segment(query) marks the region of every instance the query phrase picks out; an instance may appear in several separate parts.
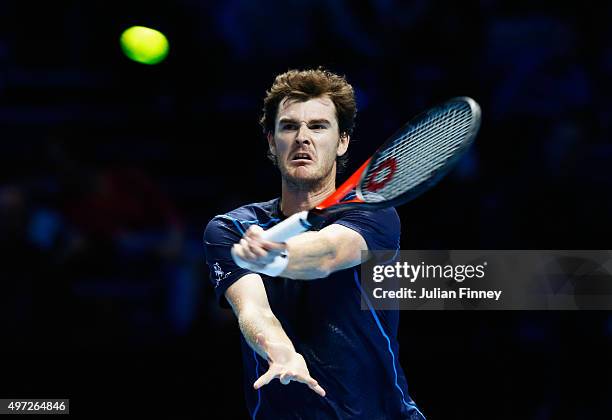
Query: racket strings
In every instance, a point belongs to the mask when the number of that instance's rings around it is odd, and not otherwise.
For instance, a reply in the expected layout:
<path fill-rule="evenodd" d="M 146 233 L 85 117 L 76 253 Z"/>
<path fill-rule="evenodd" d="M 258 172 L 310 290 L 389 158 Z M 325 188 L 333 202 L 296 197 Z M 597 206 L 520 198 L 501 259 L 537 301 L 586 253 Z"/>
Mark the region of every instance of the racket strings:
<path fill-rule="evenodd" d="M 461 124 L 457 127 L 446 127 L 440 117 L 430 122 L 430 126 L 423 124 L 415 130 L 407 135 L 402 136 L 403 141 L 395 141 L 396 148 L 391 147 L 387 152 L 381 155 L 381 162 L 390 157 L 400 161 L 398 173 L 394 177 L 395 182 L 390 182 L 384 196 L 394 196 L 406 189 L 412 188 L 429 177 L 431 173 L 441 166 L 457 147 L 459 143 L 453 141 L 461 131 Z M 401 191 L 393 186 L 402 185 Z"/>
<path fill-rule="evenodd" d="M 417 171 L 413 173 L 413 177 L 417 177 L 423 173 L 429 173 L 429 165 L 425 164 L 429 162 L 434 164 L 438 161 L 443 163 L 457 148 L 461 146 L 463 137 L 469 130 L 471 126 L 471 119 L 469 117 L 456 121 L 454 125 L 446 126 L 437 123 L 434 130 L 427 134 L 427 136 L 419 137 L 423 133 L 414 133 L 413 139 L 423 140 L 419 148 L 409 152 L 411 153 L 408 162 L 413 161 L 417 162 L 421 165 L 416 166 Z M 404 143 L 399 148 L 398 154 L 405 153 L 411 148 L 408 144 Z M 408 171 L 414 168 L 403 167 L 403 169 Z M 434 157 L 438 158 L 431 162 L 430 159 Z"/>
<path fill-rule="evenodd" d="M 362 188 L 362 195 L 366 201 L 375 202 L 393 199 L 429 179 L 463 146 L 463 142 L 473 129 L 474 117 L 471 107 L 466 103 L 453 103 L 435 114 L 431 113 L 418 123 L 407 128 L 406 132 L 401 135 L 376 157 L 376 161 L 372 163 L 364 180 Z M 391 158 L 396 160 L 396 172 L 391 179 L 380 188 L 380 185 L 389 174 L 389 169 L 377 170 L 381 165 Z M 369 191 L 367 187 L 373 177 L 377 187 L 376 191 Z"/>
<path fill-rule="evenodd" d="M 470 125 L 470 119 L 454 121 L 450 119 L 444 120 L 438 116 L 429 128 L 423 123 L 421 129 L 405 137 L 403 142 L 395 142 L 400 146 L 394 150 L 390 149 L 386 156 L 382 156 L 383 161 L 389 156 L 402 160 L 399 171 L 395 178 L 396 182 L 390 183 L 390 188 L 400 183 L 405 184 L 404 189 L 408 189 L 428 178 L 432 172 L 443 165 L 446 161 L 461 144 L 462 135 Z"/>

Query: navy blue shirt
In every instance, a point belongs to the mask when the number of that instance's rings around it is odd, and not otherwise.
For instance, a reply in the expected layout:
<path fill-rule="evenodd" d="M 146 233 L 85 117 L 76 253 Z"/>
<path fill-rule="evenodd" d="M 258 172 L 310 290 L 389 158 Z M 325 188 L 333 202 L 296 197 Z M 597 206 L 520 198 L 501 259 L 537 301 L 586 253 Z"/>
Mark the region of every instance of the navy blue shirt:
<path fill-rule="evenodd" d="M 397 336 L 399 313 L 395 311 L 362 310 L 359 266 L 335 272 L 323 279 L 304 281 L 262 275 L 263 281 L 271 308 L 298 352 L 304 357 L 310 373 L 328 393 L 325 397 L 318 396 L 304 384 L 293 382 L 284 386 L 276 379 L 256 392 L 251 385 L 267 370 L 267 362 L 254 352 L 241 335 L 244 368 L 244 386 L 248 409 L 253 419 L 401 419 L 420 420 L 424 418 L 409 396 L 405 375 L 399 363 Z M 204 239 L 207 262 L 210 268 L 210 276 L 218 300 L 226 305 L 224 294 L 229 286 L 251 271 L 238 267 L 231 258 L 230 249 L 238 241 L 249 226 L 255 224 L 267 229 L 285 218 L 280 209 L 278 198 L 267 202 L 250 204 L 213 218 L 206 228 Z M 399 250 L 400 220 L 394 208 L 376 211 L 351 210 L 341 213 L 318 228 L 334 223 L 353 229 L 365 239 L 369 250 Z"/>

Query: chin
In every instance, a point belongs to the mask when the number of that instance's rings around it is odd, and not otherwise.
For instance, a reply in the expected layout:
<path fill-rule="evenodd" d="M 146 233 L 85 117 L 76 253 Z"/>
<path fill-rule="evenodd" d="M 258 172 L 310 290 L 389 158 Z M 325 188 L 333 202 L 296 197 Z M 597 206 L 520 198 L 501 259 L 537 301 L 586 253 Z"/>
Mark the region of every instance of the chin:
<path fill-rule="evenodd" d="M 295 168 L 291 170 L 285 171 L 284 170 L 282 175 L 286 182 L 294 187 L 301 189 L 308 189 L 317 185 L 322 181 L 324 177 L 319 174 L 309 170 L 303 170 L 303 168 Z"/>
<path fill-rule="evenodd" d="M 306 166 L 300 166 L 291 169 L 290 173 L 296 178 L 302 178 L 305 180 L 309 180 L 321 178 L 321 174 L 317 173 L 316 169 Z"/>

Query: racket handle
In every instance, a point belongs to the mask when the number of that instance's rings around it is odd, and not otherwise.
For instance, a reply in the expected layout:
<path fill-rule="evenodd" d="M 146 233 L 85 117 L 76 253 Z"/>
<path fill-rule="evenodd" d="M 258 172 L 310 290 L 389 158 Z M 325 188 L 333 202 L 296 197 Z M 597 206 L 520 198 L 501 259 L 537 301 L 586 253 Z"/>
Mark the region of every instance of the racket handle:
<path fill-rule="evenodd" d="M 232 247 L 231 254 L 232 258 L 236 264 L 240 267 L 267 275 L 273 277 L 280 275 L 284 270 L 288 264 L 287 254 L 277 255 L 274 260 L 263 268 L 255 267 L 249 262 L 244 260 L 238 256 Z"/>
<path fill-rule="evenodd" d="M 288 239 L 310 229 L 313 226 L 307 221 L 308 211 L 302 211 L 291 216 L 278 224 L 267 230 L 261 235 L 263 239 L 275 242 L 284 242 Z"/>

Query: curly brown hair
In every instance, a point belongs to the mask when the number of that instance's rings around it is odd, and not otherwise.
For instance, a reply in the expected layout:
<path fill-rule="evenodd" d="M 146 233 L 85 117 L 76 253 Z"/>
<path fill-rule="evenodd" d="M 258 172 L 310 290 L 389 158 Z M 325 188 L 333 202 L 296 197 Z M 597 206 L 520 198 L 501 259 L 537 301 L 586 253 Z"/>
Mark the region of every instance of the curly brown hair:
<path fill-rule="evenodd" d="M 287 98 L 305 101 L 327 95 L 335 106 L 340 135 L 351 135 L 354 128 L 357 110 L 354 89 L 346 80 L 344 76 L 340 76 L 322 68 L 305 70 L 290 70 L 276 77 L 272 86 L 266 93 L 260 123 L 266 135 L 275 131 L 275 121 L 279 105 L 283 99 Z M 337 171 L 341 172 L 346 167 L 348 160 L 348 152 L 341 156 L 337 157 Z M 268 151 L 268 157 L 276 164 L 276 158 Z"/>

